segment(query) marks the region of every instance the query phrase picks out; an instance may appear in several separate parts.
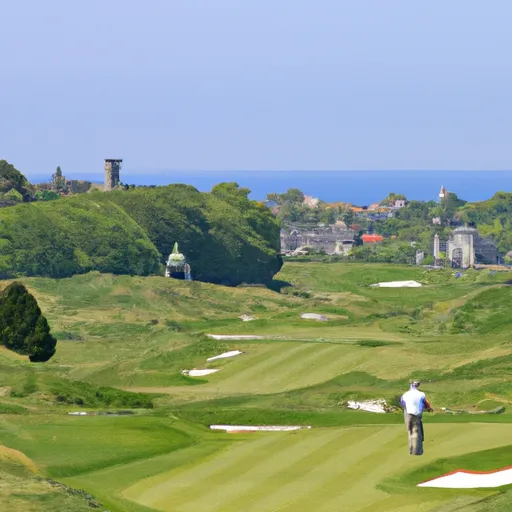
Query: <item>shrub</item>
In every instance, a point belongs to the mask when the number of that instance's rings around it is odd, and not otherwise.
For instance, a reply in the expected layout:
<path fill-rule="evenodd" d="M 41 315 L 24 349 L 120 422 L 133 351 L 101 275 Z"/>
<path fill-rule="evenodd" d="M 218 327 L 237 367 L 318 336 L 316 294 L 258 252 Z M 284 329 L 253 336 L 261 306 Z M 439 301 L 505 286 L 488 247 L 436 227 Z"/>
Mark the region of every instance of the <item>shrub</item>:
<path fill-rule="evenodd" d="M 28 291 L 22 283 L 14 282 L 7 287 L 0 298 L 0 343 L 9 349 L 21 354 L 28 355 L 31 362 L 43 362 L 48 360 L 54 355 L 57 340 L 50 334 L 50 328 L 38 305 L 36 300 Z"/>

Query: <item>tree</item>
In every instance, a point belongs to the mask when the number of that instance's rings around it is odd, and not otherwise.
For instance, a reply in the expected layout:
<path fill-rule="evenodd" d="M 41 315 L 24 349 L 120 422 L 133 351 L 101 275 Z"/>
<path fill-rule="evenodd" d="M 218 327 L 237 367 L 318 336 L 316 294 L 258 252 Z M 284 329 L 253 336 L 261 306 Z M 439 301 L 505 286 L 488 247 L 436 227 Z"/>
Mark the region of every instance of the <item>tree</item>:
<path fill-rule="evenodd" d="M 0 160 L 0 193 L 5 193 L 13 189 L 19 193 L 22 197 L 24 202 L 28 202 L 32 200 L 32 193 L 31 186 L 26 177 L 5 160 Z"/>
<path fill-rule="evenodd" d="M 50 328 L 35 299 L 21 282 L 12 282 L 4 291 L 0 298 L 0 343 L 9 349 L 21 354 L 28 355 L 31 362 L 46 362 L 54 355 L 57 341 L 50 333 Z"/>
<path fill-rule="evenodd" d="M 62 173 L 60 166 L 56 167 L 56 171 L 52 176 L 53 183 L 57 191 L 64 189 L 66 182 L 66 180 Z"/>
<path fill-rule="evenodd" d="M 286 203 L 290 203 L 300 205 L 304 203 L 305 196 L 303 192 L 296 188 L 289 188 L 286 192 L 282 194 L 272 193 L 267 194 L 267 200 L 272 201 L 279 205 Z"/>
<path fill-rule="evenodd" d="M 393 206 L 395 201 L 399 200 L 403 200 L 405 201 L 407 200 L 405 195 L 392 192 L 388 194 L 388 195 L 380 204 L 383 206 Z"/>

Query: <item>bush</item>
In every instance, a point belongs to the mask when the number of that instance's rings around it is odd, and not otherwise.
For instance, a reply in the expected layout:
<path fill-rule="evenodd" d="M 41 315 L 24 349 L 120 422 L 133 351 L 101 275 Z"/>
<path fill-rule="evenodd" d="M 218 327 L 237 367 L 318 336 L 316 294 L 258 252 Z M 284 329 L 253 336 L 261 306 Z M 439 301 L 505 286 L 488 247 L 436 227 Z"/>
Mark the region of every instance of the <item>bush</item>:
<path fill-rule="evenodd" d="M 57 402 L 61 404 L 74 405 L 85 407 L 110 407 L 143 408 L 148 409 L 153 408 L 152 397 L 147 394 L 130 392 L 112 388 L 104 387 L 96 387 L 85 382 L 67 381 L 56 381 L 50 385 L 50 390 L 54 395 Z"/>
<path fill-rule="evenodd" d="M 22 283 L 14 282 L 7 287 L 0 298 L 0 343 L 9 349 L 21 354 L 28 355 L 31 362 L 43 362 L 49 360 L 54 354 L 57 341 L 50 333 L 50 328 L 38 305 L 36 300 L 28 291 Z"/>

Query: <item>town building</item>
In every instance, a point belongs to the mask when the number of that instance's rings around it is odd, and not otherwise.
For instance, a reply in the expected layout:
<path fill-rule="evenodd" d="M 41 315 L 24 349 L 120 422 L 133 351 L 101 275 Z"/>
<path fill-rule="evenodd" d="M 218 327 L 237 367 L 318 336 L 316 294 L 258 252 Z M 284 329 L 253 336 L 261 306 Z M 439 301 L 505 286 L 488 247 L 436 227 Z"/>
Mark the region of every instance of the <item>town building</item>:
<path fill-rule="evenodd" d="M 307 225 L 292 224 L 281 230 L 281 254 L 289 254 L 302 249 L 308 247 L 317 252 L 324 252 L 327 254 L 347 254 L 352 248 L 354 244 L 355 231 L 349 229 L 343 221 L 338 221 L 332 225 L 319 225 L 315 226 Z"/>

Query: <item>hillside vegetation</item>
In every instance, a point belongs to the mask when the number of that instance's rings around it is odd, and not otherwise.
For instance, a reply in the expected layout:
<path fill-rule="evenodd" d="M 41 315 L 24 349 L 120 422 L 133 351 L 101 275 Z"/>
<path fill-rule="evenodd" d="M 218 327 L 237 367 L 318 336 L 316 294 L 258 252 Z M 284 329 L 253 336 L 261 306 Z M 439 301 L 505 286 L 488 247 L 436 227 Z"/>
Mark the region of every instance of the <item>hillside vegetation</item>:
<path fill-rule="evenodd" d="M 176 240 L 191 266 L 194 280 L 226 284 L 253 283 L 270 281 L 275 273 L 281 268 L 279 228 L 266 207 L 262 204 L 248 199 L 249 190 L 240 188 L 232 182 L 214 186 L 211 193 L 201 193 L 191 186 L 183 185 L 173 185 L 166 187 L 133 189 L 128 191 L 115 191 L 110 194 L 94 194 L 95 200 L 113 202 L 125 210 L 145 231 L 163 258 L 167 258 Z"/>
<path fill-rule="evenodd" d="M 5 160 L 0 160 L 0 204 L 8 205 L 9 204 L 14 204 L 18 202 L 28 201 L 32 200 L 32 192 L 30 184 L 23 174 L 21 173 Z"/>
<path fill-rule="evenodd" d="M 191 263 L 193 279 L 231 285 L 268 282 L 283 264 L 279 255 L 279 229 L 266 207 L 247 198 L 248 191 L 241 189 L 235 184 L 218 185 L 211 193 L 201 193 L 192 187 L 182 185 L 117 191 L 107 194 L 99 192 L 64 198 L 54 201 L 25 204 L 0 209 L 0 278 L 11 278 L 23 276 L 43 276 L 60 278 L 95 270 L 108 273 L 138 275 L 163 274 L 163 266 L 175 242 L 179 242 L 181 250 Z"/>

